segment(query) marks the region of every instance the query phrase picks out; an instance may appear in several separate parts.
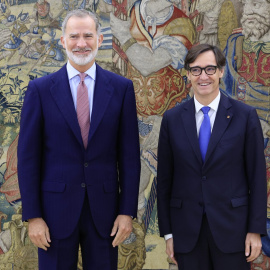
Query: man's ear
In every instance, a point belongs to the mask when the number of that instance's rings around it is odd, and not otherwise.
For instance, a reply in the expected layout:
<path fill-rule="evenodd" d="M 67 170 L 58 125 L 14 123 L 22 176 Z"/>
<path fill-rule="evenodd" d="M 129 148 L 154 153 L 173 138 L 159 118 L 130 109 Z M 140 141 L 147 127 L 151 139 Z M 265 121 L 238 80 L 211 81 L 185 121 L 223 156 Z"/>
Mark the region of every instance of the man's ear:
<path fill-rule="evenodd" d="M 66 49 L 65 46 L 65 39 L 62 35 L 60 39 L 61 41 L 61 43 L 64 49 Z"/>
<path fill-rule="evenodd" d="M 100 34 L 98 38 L 98 47 L 100 47 L 103 41 L 103 37 L 104 39 L 103 34 Z"/>
<path fill-rule="evenodd" d="M 219 79 L 220 78 L 222 78 L 224 74 L 224 67 L 223 67 L 219 69 L 220 71 Z"/>
<path fill-rule="evenodd" d="M 190 79 L 191 75 L 190 71 L 187 71 L 187 77 L 190 81 L 191 79 L 191 77 Z"/>

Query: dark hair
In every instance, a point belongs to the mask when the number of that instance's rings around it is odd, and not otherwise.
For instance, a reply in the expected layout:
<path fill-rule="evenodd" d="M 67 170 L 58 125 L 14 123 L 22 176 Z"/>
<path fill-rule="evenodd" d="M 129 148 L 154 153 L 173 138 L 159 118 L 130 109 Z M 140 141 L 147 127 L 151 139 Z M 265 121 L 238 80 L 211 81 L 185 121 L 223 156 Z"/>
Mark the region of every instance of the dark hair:
<path fill-rule="evenodd" d="M 221 50 L 217 47 L 209 44 L 200 44 L 192 47 L 188 52 L 186 56 L 185 61 L 184 68 L 189 71 L 190 67 L 189 65 L 195 61 L 199 55 L 205 52 L 209 51 L 213 51 L 216 60 L 217 66 L 220 69 L 224 68 L 224 67 L 226 63 L 226 59 L 224 55 Z"/>

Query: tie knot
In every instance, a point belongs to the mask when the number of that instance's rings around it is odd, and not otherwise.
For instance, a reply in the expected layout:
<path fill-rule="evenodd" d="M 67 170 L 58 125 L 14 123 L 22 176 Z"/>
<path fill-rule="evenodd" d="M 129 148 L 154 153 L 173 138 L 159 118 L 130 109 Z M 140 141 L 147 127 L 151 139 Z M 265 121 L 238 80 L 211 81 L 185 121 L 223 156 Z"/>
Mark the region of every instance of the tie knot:
<path fill-rule="evenodd" d="M 210 107 L 206 106 L 204 107 L 201 108 L 201 109 L 204 115 L 207 114 L 208 114 L 209 110 L 210 112 Z"/>
<path fill-rule="evenodd" d="M 87 75 L 86 73 L 81 73 L 79 74 L 81 82 L 84 82 L 84 80 Z"/>

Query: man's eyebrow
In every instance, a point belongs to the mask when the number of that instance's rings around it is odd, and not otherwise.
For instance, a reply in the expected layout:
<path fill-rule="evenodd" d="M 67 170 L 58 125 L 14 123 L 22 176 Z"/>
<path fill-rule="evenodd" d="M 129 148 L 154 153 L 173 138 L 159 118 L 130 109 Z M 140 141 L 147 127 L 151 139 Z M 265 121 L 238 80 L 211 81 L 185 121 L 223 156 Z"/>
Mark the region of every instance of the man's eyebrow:
<path fill-rule="evenodd" d="M 88 33 L 83 33 L 83 35 L 95 35 L 91 32 L 86 32 Z M 70 33 L 69 36 L 74 36 L 79 35 L 79 33 Z"/>

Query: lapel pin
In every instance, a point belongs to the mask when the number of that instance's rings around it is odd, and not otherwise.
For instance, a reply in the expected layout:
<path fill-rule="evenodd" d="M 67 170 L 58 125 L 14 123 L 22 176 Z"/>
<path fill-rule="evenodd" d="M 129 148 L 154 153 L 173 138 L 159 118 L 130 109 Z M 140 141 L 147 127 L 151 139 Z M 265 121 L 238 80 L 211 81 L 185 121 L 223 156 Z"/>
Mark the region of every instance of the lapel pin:
<path fill-rule="evenodd" d="M 228 115 L 227 118 L 228 120 L 230 117 L 230 115 Z"/>

